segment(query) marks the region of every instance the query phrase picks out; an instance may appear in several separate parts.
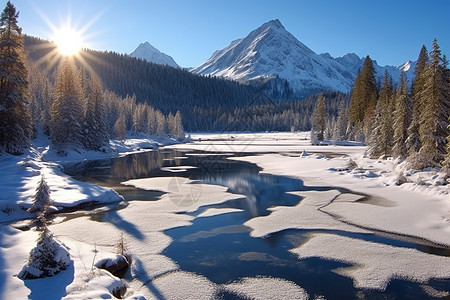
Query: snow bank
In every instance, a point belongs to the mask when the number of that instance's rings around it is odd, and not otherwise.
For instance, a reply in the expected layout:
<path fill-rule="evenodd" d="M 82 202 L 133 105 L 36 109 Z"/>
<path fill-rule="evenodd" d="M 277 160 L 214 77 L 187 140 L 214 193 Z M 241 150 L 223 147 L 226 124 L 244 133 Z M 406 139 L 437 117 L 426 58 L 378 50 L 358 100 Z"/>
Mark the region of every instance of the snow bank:
<path fill-rule="evenodd" d="M 450 276 L 450 258 L 423 253 L 415 249 L 397 247 L 330 234 L 313 234 L 306 243 L 289 251 L 295 254 L 301 259 L 315 257 L 347 263 L 351 266 L 338 269 L 334 271 L 342 276 L 353 278 L 355 288 L 364 288 L 384 290 L 391 279 L 403 279 L 416 282 L 425 283 L 431 279 L 448 279 Z"/>
<path fill-rule="evenodd" d="M 167 212 L 191 212 L 195 211 L 200 207 L 206 205 L 222 203 L 237 198 L 235 194 L 228 193 L 226 187 L 202 183 L 181 177 L 158 177 L 154 178 L 150 178 L 130 180 L 123 182 L 121 184 L 134 186 L 134 187 L 146 190 L 155 190 L 165 192 L 166 194 L 162 196 L 160 200 L 156 201 L 152 204 L 152 211 Z"/>
<path fill-rule="evenodd" d="M 294 283 L 283 279 L 275 278 L 255 277 L 257 278 L 242 278 L 240 281 L 220 286 L 225 290 L 238 295 L 246 299 L 262 300 L 269 299 L 300 299 L 304 300 L 309 299 L 309 297 L 305 290 Z"/>
<path fill-rule="evenodd" d="M 160 276 L 153 281 L 155 288 L 160 291 L 164 299 L 214 299 L 217 289 L 216 285 L 210 281 L 205 277 L 192 273 L 181 271 L 176 271 Z"/>
<path fill-rule="evenodd" d="M 87 183 L 77 181 L 63 173 L 59 165 L 55 163 L 42 161 L 42 158 L 38 152 L 31 150 L 25 155 L 18 157 L 10 157 L 0 162 L 2 170 L 0 173 L 0 188 L 2 192 L 0 195 L 0 221 L 7 221 L 33 217 L 34 215 L 22 211 L 32 206 L 32 198 L 35 194 L 35 190 L 42 175 L 43 175 L 50 189 L 50 196 L 55 206 L 60 209 L 69 207 L 73 207 L 84 203 L 101 204 L 116 202 L 123 200 L 114 190 Z"/>
<path fill-rule="evenodd" d="M 350 201 L 350 203 L 355 200 L 361 198 L 361 196 L 355 195 L 342 195 L 336 190 L 324 192 L 317 192 L 313 191 L 307 192 L 290 192 L 290 194 L 298 195 L 303 198 L 300 203 L 292 207 L 281 206 L 269 208 L 271 212 L 269 215 L 251 219 L 243 224 L 253 229 L 250 235 L 254 237 L 263 237 L 273 233 L 288 229 L 304 229 L 327 230 L 340 230 L 352 232 L 362 232 L 367 233 L 368 231 L 352 226 L 346 224 L 337 220 L 320 210 L 323 207 L 333 201 Z"/>

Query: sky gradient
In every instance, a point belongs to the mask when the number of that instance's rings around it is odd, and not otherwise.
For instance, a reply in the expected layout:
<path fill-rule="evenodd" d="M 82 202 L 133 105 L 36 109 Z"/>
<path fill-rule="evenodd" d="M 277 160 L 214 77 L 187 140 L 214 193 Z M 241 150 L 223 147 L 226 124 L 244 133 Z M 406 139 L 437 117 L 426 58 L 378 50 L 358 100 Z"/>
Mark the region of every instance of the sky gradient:
<path fill-rule="evenodd" d="M 38 0 L 11 0 L 20 12 L 19 23 L 24 33 L 46 39 L 51 39 L 52 35 L 51 25 L 58 27 L 69 19 L 71 24 L 78 29 L 85 28 L 84 33 L 86 40 L 84 47 L 121 53 L 130 53 L 141 43 L 147 41 L 163 52 L 171 56 L 181 67 L 191 67 L 198 66 L 211 56 L 213 52 L 226 46 L 233 40 L 244 37 L 252 30 L 272 19 L 279 19 L 286 29 L 309 48 L 317 53 L 329 52 L 334 58 L 352 52 L 362 57 L 369 55 L 381 65 L 399 65 L 408 60 L 416 60 L 423 43 L 430 51 L 432 39 L 436 37 L 443 53 L 450 57 L 450 37 L 448 20 L 450 12 L 450 0 L 430 0 L 426 1 L 412 0 L 309 0 L 229 0 L 225 1 L 205 0 L 137 0 L 129 1 L 107 0 Z M 6 1 L 0 0 L 3 10 Z"/>

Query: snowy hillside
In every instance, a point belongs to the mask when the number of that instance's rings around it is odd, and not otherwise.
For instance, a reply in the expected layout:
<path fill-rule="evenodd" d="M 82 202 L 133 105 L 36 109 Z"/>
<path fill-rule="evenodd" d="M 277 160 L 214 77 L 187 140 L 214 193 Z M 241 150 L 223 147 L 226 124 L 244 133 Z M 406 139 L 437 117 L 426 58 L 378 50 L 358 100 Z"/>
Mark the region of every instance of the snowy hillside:
<path fill-rule="evenodd" d="M 172 57 L 166 54 L 161 52 L 150 44 L 149 42 L 144 42 L 146 43 L 141 43 L 130 55 L 130 56 L 143 59 L 149 62 L 152 62 L 157 64 L 168 65 L 174 67 L 179 68 L 179 66 L 174 60 Z"/>
<path fill-rule="evenodd" d="M 268 22 L 259 27 L 244 38 L 236 40 L 222 50 L 218 50 L 203 64 L 190 70 L 197 74 L 218 76 L 240 81 L 246 81 L 277 76 L 283 79 L 287 79 L 292 89 L 298 93 L 305 93 L 305 91 L 330 90 L 336 90 L 344 92 L 350 91 L 357 73 L 363 63 L 364 59 L 359 57 L 355 54 L 347 54 L 342 57 L 334 58 L 328 53 L 318 55 L 302 43 L 284 28 L 280 21 L 276 19 Z M 399 77 L 401 68 L 392 66 L 380 67 L 374 63 L 378 78 L 382 78 L 386 69 L 391 74 L 395 82 Z M 409 68 L 407 76 L 411 79 L 413 68 Z"/>

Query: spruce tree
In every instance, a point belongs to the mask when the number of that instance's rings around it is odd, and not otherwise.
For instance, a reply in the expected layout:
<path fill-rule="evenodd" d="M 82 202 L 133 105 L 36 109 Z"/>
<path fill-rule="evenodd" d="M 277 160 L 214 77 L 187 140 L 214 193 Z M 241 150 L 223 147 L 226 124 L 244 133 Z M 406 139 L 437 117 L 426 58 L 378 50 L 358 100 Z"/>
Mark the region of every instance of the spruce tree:
<path fill-rule="evenodd" d="M 156 113 L 153 107 L 150 106 L 147 111 L 147 126 L 148 132 L 151 136 L 152 135 L 156 134 L 157 127 L 156 118 Z"/>
<path fill-rule="evenodd" d="M 325 98 L 322 93 L 318 97 L 311 119 L 311 128 L 312 140 L 323 141 L 324 139 L 324 133 L 325 131 L 327 118 L 325 102 Z"/>
<path fill-rule="evenodd" d="M 51 110 L 51 134 L 52 142 L 58 150 L 58 154 L 64 154 L 68 149 L 76 150 L 83 147 L 83 143 L 84 139 L 81 125 L 83 118 L 82 93 L 79 81 L 75 67 L 69 58 L 65 58 L 62 64 L 59 68 L 54 89 L 54 101 Z"/>
<path fill-rule="evenodd" d="M 120 140 L 124 140 L 128 137 L 127 136 L 126 119 L 125 114 L 122 110 L 117 120 L 114 125 L 114 128 L 115 138 Z"/>
<path fill-rule="evenodd" d="M 432 50 L 430 53 L 430 60 L 425 69 L 424 74 L 425 78 L 423 94 L 421 105 L 419 125 L 419 131 L 421 146 L 419 153 L 419 160 L 415 161 L 416 166 L 420 168 L 428 166 L 438 166 L 443 159 L 445 153 L 447 131 L 448 121 L 450 110 L 450 89 L 444 66 L 442 64 L 441 51 L 435 38 L 432 45 Z"/>
<path fill-rule="evenodd" d="M 339 105 L 338 111 L 338 115 L 337 117 L 335 130 L 333 133 L 333 140 L 346 140 L 347 138 L 346 132 L 347 128 L 348 116 L 348 107 L 345 102 L 346 101 L 342 100 Z"/>
<path fill-rule="evenodd" d="M 48 207 L 52 205 L 52 202 L 50 198 L 50 190 L 46 182 L 45 181 L 44 176 L 41 176 L 41 178 L 36 189 L 36 192 L 33 198 L 33 204 L 27 210 L 28 212 L 33 213 L 44 216 L 48 214 Z"/>
<path fill-rule="evenodd" d="M 18 25 L 18 18 L 19 14 L 12 3 L 8 0 L 0 18 L 0 153 L 5 152 L 13 154 L 19 154 L 23 153 L 23 149 L 30 145 L 30 139 L 32 132 L 31 117 L 28 108 L 28 90 L 27 71 L 24 65 L 24 43 L 21 29 Z"/>
<path fill-rule="evenodd" d="M 180 111 L 177 111 L 175 115 L 175 131 L 174 133 L 176 137 L 180 140 L 184 139 L 185 138 L 185 134 L 183 126 L 182 116 Z"/>
<path fill-rule="evenodd" d="M 370 157 L 377 157 L 381 155 L 390 156 L 391 154 L 393 141 L 392 140 L 393 131 L 391 118 L 392 110 L 392 104 L 393 90 L 392 79 L 386 70 L 376 107 L 374 117 L 372 124 L 372 129 L 368 139 L 368 153 Z"/>
<path fill-rule="evenodd" d="M 155 118 L 156 116 L 156 125 L 157 123 L 156 129 L 156 133 L 158 136 L 162 136 L 166 134 L 167 134 L 167 121 L 162 112 L 158 110 L 156 112 Z"/>
<path fill-rule="evenodd" d="M 396 158 L 405 159 L 407 155 L 407 150 L 406 143 L 408 127 L 411 121 L 412 109 L 412 103 L 410 98 L 408 94 L 408 83 L 406 79 L 406 74 L 402 71 L 400 77 L 395 97 L 395 102 L 393 115 L 393 119 L 394 135 L 393 140 L 394 144 L 393 149 L 393 156 Z"/>
<path fill-rule="evenodd" d="M 408 156 L 412 157 L 419 152 L 421 144 L 420 145 L 419 127 L 420 115 L 424 86 L 425 77 L 424 74 L 426 66 L 428 62 L 428 55 L 426 47 L 423 45 L 419 54 L 416 65 L 415 70 L 415 77 L 412 88 L 412 96 L 411 96 L 413 104 L 412 113 L 412 117 L 411 122 L 408 128 L 408 137 L 406 141 Z"/>
<path fill-rule="evenodd" d="M 351 95 L 351 99 L 348 119 L 350 127 L 354 128 L 355 134 L 360 136 L 359 140 L 364 140 L 364 136 L 361 136 L 363 133 L 367 134 L 371 125 L 370 122 L 372 120 L 376 105 L 377 95 L 377 88 L 375 76 L 375 70 L 372 61 L 368 55 L 364 62 L 362 69 L 358 74 L 355 80 Z"/>
<path fill-rule="evenodd" d="M 86 149 L 93 150 L 97 150 L 101 147 L 108 144 L 109 140 L 107 129 L 106 119 L 105 102 L 101 85 L 98 79 L 90 78 L 85 84 L 87 93 L 86 94 L 86 107 L 84 117 L 84 145 Z"/>
<path fill-rule="evenodd" d="M 68 251 L 65 246 L 53 237 L 53 235 L 48 228 L 44 225 L 40 232 L 36 247 L 31 250 L 28 263 L 24 266 L 17 276 L 19 278 L 23 280 L 49 277 L 53 276 L 66 269 L 72 262 Z"/>

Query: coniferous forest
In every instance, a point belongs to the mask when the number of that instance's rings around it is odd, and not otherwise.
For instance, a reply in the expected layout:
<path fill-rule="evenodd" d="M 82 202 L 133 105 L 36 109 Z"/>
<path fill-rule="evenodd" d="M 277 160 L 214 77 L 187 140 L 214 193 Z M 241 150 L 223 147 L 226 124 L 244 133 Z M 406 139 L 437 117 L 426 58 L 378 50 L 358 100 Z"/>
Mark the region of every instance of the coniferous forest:
<path fill-rule="evenodd" d="M 424 45 L 420 51 L 415 72 L 415 78 L 409 87 L 404 73 L 401 74 L 398 86 L 393 86 L 392 79 L 387 72 L 378 91 L 373 66 L 370 57 L 366 57 L 365 62 L 355 81 L 351 96 L 348 119 L 348 133 L 350 138 L 361 140 L 366 142 L 368 146 L 367 154 L 371 157 L 392 157 L 407 161 L 412 168 L 421 169 L 427 167 L 443 166 L 450 169 L 450 73 L 446 56 L 442 54 L 436 38 L 432 44 L 432 50 L 428 53 Z"/>

